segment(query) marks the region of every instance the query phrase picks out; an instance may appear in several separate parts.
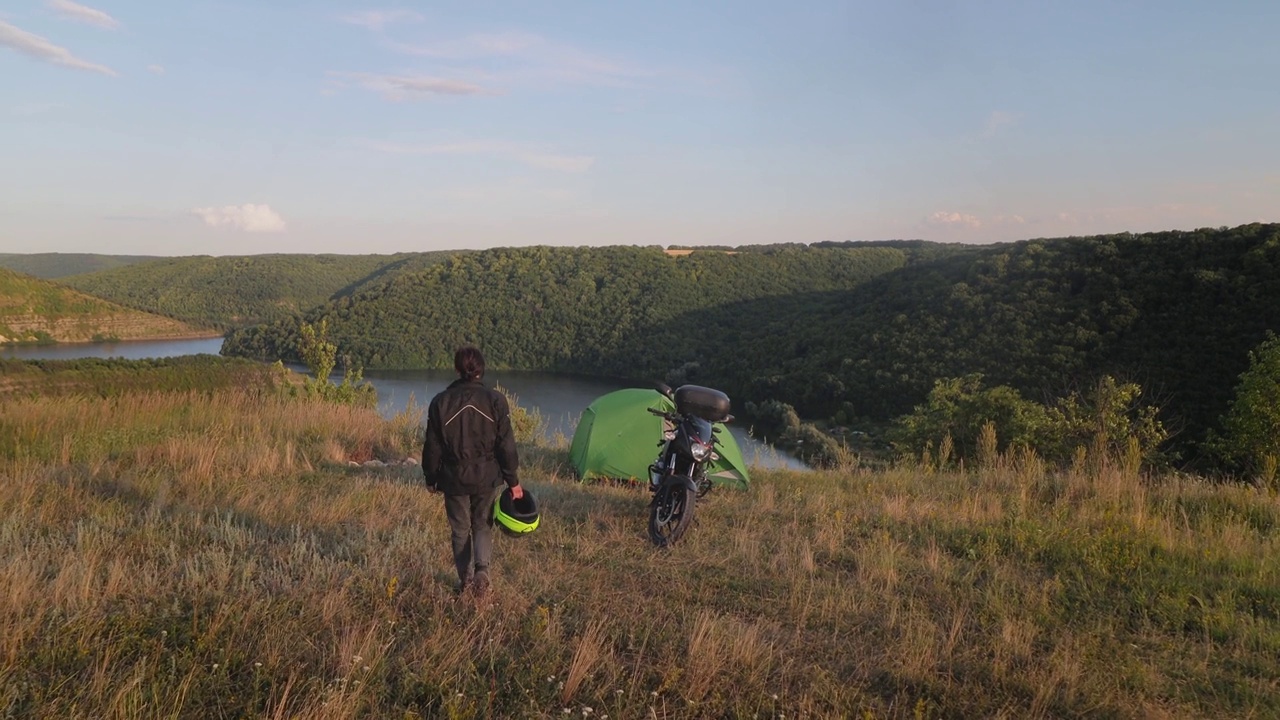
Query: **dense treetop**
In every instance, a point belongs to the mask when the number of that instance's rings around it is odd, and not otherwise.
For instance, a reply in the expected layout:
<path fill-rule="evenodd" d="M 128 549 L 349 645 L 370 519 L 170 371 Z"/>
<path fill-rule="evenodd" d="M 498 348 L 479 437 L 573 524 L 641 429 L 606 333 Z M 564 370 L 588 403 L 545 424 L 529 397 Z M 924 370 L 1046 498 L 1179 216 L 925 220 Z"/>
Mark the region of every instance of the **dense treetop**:
<path fill-rule="evenodd" d="M 905 253 L 891 248 L 812 249 L 799 246 L 733 254 L 708 250 L 680 257 L 668 257 L 660 249 L 634 247 L 497 249 L 455 258 L 420 272 L 403 274 L 380 286 L 341 299 L 306 314 L 308 321 L 328 320 L 330 333 L 342 354 L 367 367 L 451 367 L 453 350 L 461 341 L 479 344 L 492 366 L 630 375 L 653 366 L 648 357 L 616 359 L 615 353 L 639 334 L 689 312 L 683 333 L 696 338 L 701 324 L 696 314 L 729 303 L 817 290 L 846 289 L 905 264 Z M 231 333 L 223 351 L 263 358 L 297 358 L 297 322 L 285 321 L 273 325 Z"/>
<path fill-rule="evenodd" d="M 717 385 L 740 401 L 778 400 L 794 405 L 802 415 L 878 421 L 903 415 L 925 399 L 936 380 L 979 373 L 990 385 L 1007 385 L 1034 399 L 1059 397 L 1090 385 L 1104 374 L 1137 384 L 1164 409 L 1163 420 L 1185 447 L 1201 439 L 1227 408 L 1236 379 L 1248 365 L 1248 352 L 1280 325 L 1280 225 L 1255 224 L 1232 228 L 1050 239 L 965 248 L 919 243 L 788 245 L 731 253 L 704 250 L 670 258 L 654 247 L 497 249 L 459 258 L 327 304 L 307 314 L 311 321 L 327 318 L 340 354 L 367 367 L 449 367 L 452 349 L 461 342 L 477 342 L 496 366 L 602 374 L 640 379 L 666 377 Z M 264 358 L 296 358 L 297 323 L 284 322 L 233 333 L 224 351 Z"/>

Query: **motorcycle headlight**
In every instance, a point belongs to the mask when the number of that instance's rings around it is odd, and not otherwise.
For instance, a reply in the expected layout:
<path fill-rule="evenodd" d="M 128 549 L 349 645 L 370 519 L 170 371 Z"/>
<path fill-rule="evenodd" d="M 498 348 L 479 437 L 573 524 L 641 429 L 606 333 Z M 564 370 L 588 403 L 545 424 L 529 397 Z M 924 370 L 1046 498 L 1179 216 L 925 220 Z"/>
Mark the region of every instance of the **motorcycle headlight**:
<path fill-rule="evenodd" d="M 710 446 L 694 443 L 690 449 L 693 457 L 696 461 L 701 462 L 705 460 L 711 453 L 711 449 Z"/>

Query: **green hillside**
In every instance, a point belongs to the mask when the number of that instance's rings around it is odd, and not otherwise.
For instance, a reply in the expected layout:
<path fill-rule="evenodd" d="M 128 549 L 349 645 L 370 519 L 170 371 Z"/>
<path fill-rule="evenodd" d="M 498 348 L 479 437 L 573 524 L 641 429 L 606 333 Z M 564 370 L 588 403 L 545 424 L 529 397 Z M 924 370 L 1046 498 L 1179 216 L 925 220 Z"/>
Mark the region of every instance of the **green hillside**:
<path fill-rule="evenodd" d="M 962 248 L 903 243 L 871 246 L 784 246 L 734 254 L 704 251 L 677 258 L 643 248 L 535 248 L 477 253 L 334 302 L 307 315 L 311 321 L 326 319 L 341 352 L 368 367 L 449 367 L 451 348 L 463 341 L 479 343 L 496 365 L 646 379 L 663 377 L 714 384 L 740 402 L 775 399 L 795 406 L 803 417 L 877 423 L 902 415 L 921 403 L 936 380 L 980 372 L 988 385 L 1006 384 L 1039 401 L 1086 387 L 1104 373 L 1140 384 L 1162 414 L 1186 460 L 1225 410 L 1249 351 L 1280 326 L 1280 225 L 1255 224 L 1232 228 L 1051 239 Z M 296 357 L 296 322 L 234 332 L 223 351 L 254 357 Z"/>
<path fill-rule="evenodd" d="M 0 267 L 44 279 L 58 279 L 73 275 L 106 270 L 159 259 L 155 256 L 109 255 L 77 253 L 52 253 L 10 254 L 0 253 Z"/>
<path fill-rule="evenodd" d="M 82 342 L 107 339 L 118 340 L 209 335 L 209 331 L 198 329 L 180 321 L 123 307 L 51 282 L 0 268 L 0 343 L 67 342 Z"/>
<path fill-rule="evenodd" d="M 1024 241 L 907 267 L 846 292 L 821 292 L 721 306 L 714 314 L 688 313 L 675 322 L 648 328 L 610 360 L 619 363 L 642 347 L 660 349 L 642 369 L 652 372 L 695 361 L 701 374 L 745 398 L 776 399 L 794 405 L 802 415 L 885 420 L 909 411 L 923 400 L 935 380 L 982 372 L 988 385 L 1007 384 L 1038 400 L 1086 387 L 1103 373 L 1141 384 L 1149 398 L 1165 408 L 1165 421 L 1177 433 L 1174 444 L 1188 451 L 1227 408 L 1238 376 L 1248 366 L 1248 352 L 1280 327 L 1280 225 L 1255 224 L 1237 228 Z M 711 330 L 701 338 L 690 337 L 676 330 L 696 320 Z"/>
<path fill-rule="evenodd" d="M 325 319 L 341 353 L 370 368 L 451 367 L 453 348 L 462 341 L 479 343 L 494 366 L 632 376 L 653 367 L 659 348 L 636 346 L 633 340 L 676 317 L 686 316 L 677 332 L 694 339 L 710 329 L 697 314 L 729 303 L 788 296 L 803 292 L 847 290 L 876 276 L 907 265 L 910 253 L 895 247 L 823 248 L 792 246 L 739 252 L 703 251 L 673 258 L 660 249 L 631 247 L 497 249 L 455 258 L 422 272 L 401 275 L 382 285 L 306 313 L 310 322 Z M 297 322 L 292 320 L 230 333 L 223 352 L 267 359 L 297 357 Z M 754 353 L 748 336 L 736 340 L 735 351 Z M 617 357 L 619 346 L 634 347 L 634 357 Z"/>
<path fill-rule="evenodd" d="M 279 254 L 222 257 L 196 256 L 158 259 L 133 265 L 65 278 L 61 281 L 92 295 L 125 305 L 191 322 L 224 329 L 288 317 L 397 274 L 427 267 L 453 254 L 447 251 L 386 255 L 313 255 Z"/>

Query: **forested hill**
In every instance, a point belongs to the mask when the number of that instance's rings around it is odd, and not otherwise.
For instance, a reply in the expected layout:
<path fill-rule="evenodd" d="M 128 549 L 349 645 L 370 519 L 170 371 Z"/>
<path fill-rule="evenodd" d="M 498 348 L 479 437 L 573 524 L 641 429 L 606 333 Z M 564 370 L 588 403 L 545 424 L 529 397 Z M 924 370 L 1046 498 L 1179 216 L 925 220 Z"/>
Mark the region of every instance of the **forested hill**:
<path fill-rule="evenodd" d="M 714 313 L 693 313 L 639 335 L 610 361 L 622 362 L 641 345 L 656 349 L 644 355 L 647 373 L 696 361 L 697 379 L 720 384 L 743 399 L 776 399 L 792 404 L 806 417 L 884 420 L 907 412 L 923 400 L 936 380 L 981 372 L 988 387 L 1007 383 L 1035 401 L 1064 396 L 1070 390 L 1084 390 L 1103 373 L 1142 385 L 1147 399 L 1163 407 L 1165 420 L 1176 432 L 1175 445 L 1188 452 L 1227 409 L 1240 373 L 1248 367 L 1248 355 L 1270 332 L 1280 331 L 1280 225 L 1255 224 L 1233 228 L 1025 241 L 906 267 L 848 291 L 818 292 L 719 306 Z M 696 339 L 679 331 L 695 320 L 710 332 Z"/>
<path fill-rule="evenodd" d="M 650 375 L 663 353 L 641 341 L 675 318 L 682 318 L 676 333 L 696 347 L 700 335 L 713 329 L 701 315 L 728 304 L 819 291 L 847 290 L 881 274 L 903 267 L 909 258 L 961 251 L 945 246 L 909 250 L 893 247 L 817 248 L 795 245 L 727 252 L 702 250 L 673 258 L 658 248 L 621 247 L 496 249 L 454 258 L 424 271 L 402 275 L 381 286 L 347 297 L 305 315 L 313 324 L 325 319 L 340 352 L 366 367 L 451 367 L 453 350 L 460 342 L 473 342 L 485 349 L 490 366 L 636 376 Z M 297 322 L 288 321 L 231 333 L 223 352 L 267 359 L 297 357 Z M 756 354 L 753 332 L 731 339 L 735 346 L 722 352 Z M 625 357 L 618 354 L 621 347 L 631 348 Z"/>
<path fill-rule="evenodd" d="M 0 343 L 77 342 L 196 336 L 209 333 L 172 319 L 126 308 L 51 282 L 0 268 Z"/>
<path fill-rule="evenodd" d="M 464 340 L 480 344 L 495 365 L 643 378 L 668 377 L 717 385 L 740 402 L 775 399 L 794 405 L 804 417 L 879 420 L 894 418 L 922 402 L 935 380 L 982 372 L 986 385 L 1009 384 L 1036 401 L 1082 389 L 1104 373 L 1141 384 L 1147 398 L 1160 404 L 1184 449 L 1198 441 L 1226 409 L 1250 351 L 1280 324 L 1280 225 L 1255 224 L 1231 228 L 1036 240 L 959 250 L 882 246 L 779 248 L 759 253 L 695 252 L 679 259 L 641 248 L 496 250 L 461 258 L 323 307 L 307 316 L 312 322 L 327 318 L 340 351 L 368 367 L 449 367 L 451 348 Z M 296 357 L 296 324 L 283 323 L 232 334 L 223 351 L 258 357 Z"/>
<path fill-rule="evenodd" d="M 71 253 L 49 253 L 15 254 L 0 253 L 0 266 L 21 273 L 43 279 L 57 279 L 72 275 L 94 272 L 159 259 L 155 256 L 138 256 Z"/>
<path fill-rule="evenodd" d="M 449 256 L 453 252 L 424 252 L 389 255 L 318 255 L 276 254 L 220 257 L 198 256 L 167 258 L 70 277 L 59 280 L 85 292 L 118 303 L 194 323 L 224 329 L 285 318 L 400 273 L 424 268 Z"/>

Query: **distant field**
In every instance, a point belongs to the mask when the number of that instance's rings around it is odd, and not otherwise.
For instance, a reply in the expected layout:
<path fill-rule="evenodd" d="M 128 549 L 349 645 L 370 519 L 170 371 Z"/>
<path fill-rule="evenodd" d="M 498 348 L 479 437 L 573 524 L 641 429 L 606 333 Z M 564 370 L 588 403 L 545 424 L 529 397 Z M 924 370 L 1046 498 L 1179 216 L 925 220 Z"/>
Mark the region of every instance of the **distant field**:
<path fill-rule="evenodd" d="M 141 256 L 62 253 L 35 253 L 31 254 L 0 254 L 0 267 L 9 269 L 43 279 L 56 279 L 68 276 L 110 269 L 159 259 L 159 256 Z"/>

